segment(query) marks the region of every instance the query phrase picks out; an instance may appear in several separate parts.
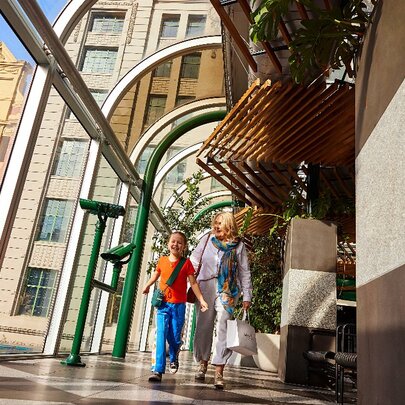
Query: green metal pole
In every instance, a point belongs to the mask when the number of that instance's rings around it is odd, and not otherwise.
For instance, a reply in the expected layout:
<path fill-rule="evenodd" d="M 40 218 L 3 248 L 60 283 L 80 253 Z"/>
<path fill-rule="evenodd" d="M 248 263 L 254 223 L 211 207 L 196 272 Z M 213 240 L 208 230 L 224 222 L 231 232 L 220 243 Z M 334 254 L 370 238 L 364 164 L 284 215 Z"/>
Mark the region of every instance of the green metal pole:
<path fill-rule="evenodd" d="M 103 235 L 106 225 L 107 217 L 102 215 L 98 215 L 98 221 L 96 225 L 96 230 L 93 243 L 92 250 L 88 266 L 87 273 L 83 290 L 81 303 L 78 315 L 74 338 L 70 355 L 64 361 L 60 362 L 69 366 L 75 366 L 84 367 L 86 364 L 81 362 L 80 353 L 80 348 L 83 337 L 85 325 L 90 299 L 92 288 L 92 283 L 95 273 L 100 249 Z"/>
<path fill-rule="evenodd" d="M 237 201 L 229 200 L 227 201 L 220 201 L 202 209 L 193 219 L 193 221 L 199 220 L 199 219 L 207 213 L 211 211 L 213 211 L 220 208 L 226 207 L 243 206 L 244 204 L 243 202 L 236 200 Z"/>
<path fill-rule="evenodd" d="M 111 288 L 116 291 L 117 289 L 119 279 L 119 275 L 121 271 L 123 263 L 119 262 L 115 264 L 113 268 L 113 273 L 111 283 Z"/>
<path fill-rule="evenodd" d="M 148 218 L 153 192 L 153 186 L 158 166 L 165 153 L 173 143 L 183 135 L 192 129 L 205 124 L 217 121 L 221 121 L 226 115 L 226 110 L 205 113 L 187 120 L 182 123 L 171 131 L 167 135 L 156 148 L 149 159 L 144 176 L 140 200 L 137 212 L 132 241 L 137 247 L 129 262 L 125 279 L 117 325 L 116 335 L 112 355 L 115 357 L 124 358 L 126 351 L 133 311 L 137 290 L 141 265 L 144 249 L 145 239 L 147 230 Z"/>

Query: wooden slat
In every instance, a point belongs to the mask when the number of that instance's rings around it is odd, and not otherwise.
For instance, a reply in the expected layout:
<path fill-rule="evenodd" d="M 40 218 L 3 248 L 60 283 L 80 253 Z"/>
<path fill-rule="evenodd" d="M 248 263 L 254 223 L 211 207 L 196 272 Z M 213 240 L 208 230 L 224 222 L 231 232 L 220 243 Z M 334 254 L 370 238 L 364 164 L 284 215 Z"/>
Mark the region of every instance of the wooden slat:
<path fill-rule="evenodd" d="M 275 185 L 277 189 L 282 195 L 284 199 L 288 199 L 288 191 L 287 191 L 277 183 L 275 182 L 279 180 L 274 171 L 274 165 L 273 165 L 272 169 L 273 177 L 270 173 L 270 171 L 266 170 L 264 166 L 260 163 L 258 163 L 258 167 L 260 168 L 261 172 L 263 175 L 270 183 Z M 284 182 L 281 183 L 284 184 Z"/>
<path fill-rule="evenodd" d="M 262 144 L 266 144 L 266 151 L 271 150 L 273 144 L 277 144 L 278 149 L 287 140 L 286 138 L 291 131 L 291 127 L 297 126 L 299 122 L 303 122 L 305 124 L 309 114 L 313 116 L 316 106 L 313 99 L 317 99 L 324 90 L 324 86 L 317 87 L 310 87 L 306 92 L 304 87 L 298 87 L 296 94 L 292 97 L 295 102 L 290 101 L 287 105 L 292 104 L 287 110 L 285 119 L 283 114 L 280 119 L 275 118 L 274 123 L 270 121 L 270 117 L 267 124 L 258 129 L 257 133 L 252 143 L 253 149 L 255 152 L 251 155 L 251 151 L 247 151 L 251 159 L 261 160 L 257 157 L 260 155 L 258 145 Z"/>
<path fill-rule="evenodd" d="M 244 118 L 236 119 L 238 123 L 231 137 L 234 140 L 230 142 L 230 148 L 233 148 L 233 155 L 236 153 L 235 157 L 242 154 L 242 152 L 246 146 L 250 145 L 250 141 L 253 134 L 257 127 L 260 127 L 262 121 L 266 119 L 266 114 L 265 112 L 272 108 L 272 105 L 275 101 L 273 95 L 279 88 L 280 86 L 275 85 L 261 98 L 255 96 L 251 103 L 254 106 Z M 233 146 L 241 139 L 243 140 L 237 149 Z"/>
<path fill-rule="evenodd" d="M 277 145 L 277 150 L 282 151 L 289 150 L 292 145 L 290 144 L 295 144 L 298 140 L 296 136 L 302 129 L 307 127 L 309 122 L 314 122 L 314 118 L 319 114 L 319 104 L 322 102 L 323 98 L 328 96 L 334 92 L 335 87 L 331 86 L 326 90 L 323 85 L 315 88 L 310 92 L 309 97 L 301 101 L 302 105 L 292 116 L 288 121 L 280 126 L 272 142 Z M 292 124 L 289 126 L 286 124 Z M 288 142 L 292 140 L 294 142 Z"/>
<path fill-rule="evenodd" d="M 245 97 L 244 104 L 240 106 L 239 110 L 234 116 L 232 120 L 223 130 L 219 136 L 215 144 L 211 144 L 212 147 L 218 147 L 220 150 L 220 144 L 222 145 L 226 144 L 229 138 L 231 143 L 228 145 L 232 148 L 232 140 L 239 138 L 239 133 L 242 126 L 250 121 L 254 115 L 258 112 L 257 108 L 258 100 L 260 100 L 259 103 L 265 102 L 268 93 L 271 86 L 271 82 L 267 79 L 264 84 L 257 90 L 253 93 L 251 98 L 247 100 Z M 279 88 L 279 85 L 276 85 L 275 88 Z M 218 154 L 222 157 L 223 153 Z"/>
<path fill-rule="evenodd" d="M 214 138 L 223 130 L 224 126 L 228 124 L 229 121 L 233 119 L 234 115 L 238 112 L 242 104 L 244 104 L 246 99 L 248 99 L 255 90 L 260 87 L 260 79 L 256 79 L 243 95 L 239 101 L 235 105 L 227 115 L 215 129 L 211 135 L 207 139 L 202 146 L 197 154 L 198 157 L 204 150 L 209 144 L 212 149 L 212 143 Z"/>
<path fill-rule="evenodd" d="M 234 184 L 236 184 L 241 191 L 242 189 L 246 196 L 245 199 L 249 197 L 250 200 L 252 204 L 248 204 L 251 205 L 257 205 L 261 206 L 262 204 L 261 199 L 250 190 L 245 187 L 243 183 L 240 182 L 237 178 L 233 176 L 220 164 L 213 159 L 211 163 L 215 166 L 214 167 L 218 170 Z"/>
<path fill-rule="evenodd" d="M 262 187 L 266 189 L 270 199 L 274 201 L 275 200 L 278 204 L 282 204 L 283 200 L 273 191 L 272 187 L 275 185 L 271 184 L 267 184 L 263 179 L 262 172 L 260 172 L 256 173 L 255 170 L 250 167 L 246 162 L 242 162 L 242 164 L 246 171 L 253 177 L 254 177 L 257 182 L 262 185 Z"/>
<path fill-rule="evenodd" d="M 311 120 L 311 124 L 304 125 L 304 123 L 295 128 L 289 135 L 290 137 L 296 134 L 300 131 L 299 137 L 292 144 L 273 152 L 274 159 L 278 160 L 283 155 L 283 159 L 279 161 L 295 161 L 301 158 L 297 157 L 293 160 L 294 153 L 298 154 L 300 150 L 299 156 L 303 155 L 302 149 L 308 150 L 312 144 L 319 146 L 322 137 L 335 126 L 340 126 L 341 124 L 340 117 L 335 115 L 339 112 L 339 107 L 351 101 L 345 96 L 348 89 L 344 91 L 336 92 L 333 105 L 325 103 L 321 106 L 318 105 L 318 112 L 315 118 Z"/>
<path fill-rule="evenodd" d="M 275 207 L 273 203 L 271 197 L 269 200 L 267 192 L 266 187 L 258 187 L 257 183 L 255 183 L 235 164 L 234 164 L 230 161 L 227 162 L 228 167 L 232 170 L 239 179 L 239 180 L 244 182 L 246 184 L 250 185 L 251 189 L 255 191 L 255 192 L 257 196 L 260 191 L 261 195 L 260 196 L 261 200 L 266 202 L 264 205 L 263 201 L 261 205 L 262 206 L 273 208 Z"/>
<path fill-rule="evenodd" d="M 284 21 L 282 20 L 281 20 L 278 27 L 287 46 L 291 41 L 291 36 L 286 26 Z"/>
<path fill-rule="evenodd" d="M 252 205 L 250 201 L 246 199 L 245 195 L 233 186 L 231 182 L 226 181 L 226 179 L 222 176 L 216 173 L 210 166 L 206 164 L 199 158 L 196 159 L 197 164 L 201 167 L 208 173 L 233 193 L 236 197 L 242 201 L 243 201 L 249 205 Z"/>
<path fill-rule="evenodd" d="M 304 6 L 297 0 L 295 3 L 299 13 L 302 20 L 308 20 L 308 15 L 306 10 Z"/>

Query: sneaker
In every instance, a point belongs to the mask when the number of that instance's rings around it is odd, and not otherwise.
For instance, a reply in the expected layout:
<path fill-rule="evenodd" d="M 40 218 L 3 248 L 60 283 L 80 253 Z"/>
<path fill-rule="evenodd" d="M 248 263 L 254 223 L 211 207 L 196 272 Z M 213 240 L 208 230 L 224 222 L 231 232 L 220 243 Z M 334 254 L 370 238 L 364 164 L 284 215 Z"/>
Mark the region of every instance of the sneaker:
<path fill-rule="evenodd" d="M 207 370 L 207 364 L 200 362 L 200 363 L 195 374 L 195 379 L 200 380 L 204 380 Z"/>
<path fill-rule="evenodd" d="M 214 381 L 214 385 L 216 389 L 223 389 L 224 387 L 224 382 L 223 375 L 217 372 L 215 375 Z"/>
<path fill-rule="evenodd" d="M 148 382 L 161 382 L 162 378 L 162 373 L 157 372 L 153 372 L 151 376 L 150 376 L 148 380 L 150 381 Z"/>
<path fill-rule="evenodd" d="M 171 362 L 169 366 L 169 371 L 172 375 L 173 374 L 177 373 L 179 366 L 179 362 L 177 361 L 173 362 Z"/>

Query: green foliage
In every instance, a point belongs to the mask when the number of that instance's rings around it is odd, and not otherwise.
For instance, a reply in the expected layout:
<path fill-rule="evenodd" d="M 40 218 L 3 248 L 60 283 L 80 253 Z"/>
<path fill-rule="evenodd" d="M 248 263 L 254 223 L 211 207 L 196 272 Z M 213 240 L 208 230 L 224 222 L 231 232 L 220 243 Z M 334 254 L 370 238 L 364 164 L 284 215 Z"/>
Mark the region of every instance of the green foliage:
<path fill-rule="evenodd" d="M 252 236 L 252 249 L 249 254 L 250 265 L 253 285 L 252 304 L 249 314 L 251 323 L 257 332 L 268 333 L 278 333 L 280 328 L 281 316 L 282 284 L 282 243 L 280 238 L 273 233 L 273 235 Z"/>
<path fill-rule="evenodd" d="M 175 200 L 175 204 L 171 207 L 162 209 L 163 216 L 169 225 L 170 229 L 182 231 L 187 236 L 189 251 L 198 243 L 197 234 L 210 227 L 212 212 L 207 215 L 203 215 L 201 218 L 195 219 L 196 215 L 209 204 L 209 199 L 203 197 L 199 187 L 203 177 L 202 171 L 198 171 L 189 178 L 183 181 L 186 187 L 186 198 L 178 194 L 174 190 Z M 153 237 L 152 248 L 152 252 L 156 253 L 156 259 L 149 262 L 147 269 L 148 273 L 154 270 L 158 257 L 165 255 L 169 255 L 167 244 L 168 234 L 156 232 Z"/>
<path fill-rule="evenodd" d="M 350 77 L 355 76 L 352 67 L 352 62 L 359 51 L 362 42 L 362 38 L 370 21 L 365 2 L 361 0 L 346 0 L 341 7 L 335 7 L 330 10 L 320 9 L 312 0 L 300 0 L 302 4 L 314 14 L 314 19 L 301 20 L 301 27 L 293 33 L 293 37 L 289 45 L 291 53 L 289 60 L 291 77 L 298 83 L 307 83 L 315 79 L 319 74 L 331 69 L 338 69 L 344 66 Z M 254 42 L 275 40 L 278 35 L 278 25 L 288 11 L 294 0 L 262 0 L 252 15 L 254 22 L 251 27 L 251 37 Z"/>
<path fill-rule="evenodd" d="M 266 333 L 278 333 L 281 319 L 282 286 L 283 270 L 283 240 L 286 229 L 294 217 L 306 218 L 323 219 L 334 216 L 353 214 L 354 210 L 354 201 L 333 198 L 329 192 L 322 193 L 313 205 L 312 213 L 308 215 L 306 205 L 299 197 L 299 190 L 293 190 L 290 194 L 290 198 L 284 203 L 282 214 L 262 214 L 275 217 L 275 222 L 267 235 L 251 236 L 252 247 L 249 253 L 249 257 L 253 287 L 252 307 L 249 312 L 251 324 L 255 327 L 256 331 Z M 249 210 L 246 214 L 243 227 L 244 233 L 248 228 L 253 211 Z"/>

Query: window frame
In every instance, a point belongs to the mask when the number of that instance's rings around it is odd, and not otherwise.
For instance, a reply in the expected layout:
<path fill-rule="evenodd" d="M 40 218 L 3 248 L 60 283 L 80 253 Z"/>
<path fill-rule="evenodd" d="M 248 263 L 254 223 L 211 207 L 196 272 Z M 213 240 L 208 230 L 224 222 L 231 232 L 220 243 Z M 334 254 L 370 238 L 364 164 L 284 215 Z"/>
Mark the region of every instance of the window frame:
<path fill-rule="evenodd" d="M 194 37 L 203 36 L 205 32 L 206 26 L 207 17 L 206 15 L 196 14 L 190 14 L 188 17 L 186 31 L 185 37 L 187 38 Z M 192 19 L 194 19 L 196 23 L 198 18 L 203 19 L 203 24 L 202 22 L 201 26 L 197 25 L 192 25 L 193 23 Z M 197 28 L 197 32 L 192 32 L 195 28 L 196 26 Z"/>
<path fill-rule="evenodd" d="M 180 24 L 180 20 L 181 16 L 180 14 L 170 14 L 164 13 L 162 15 L 159 34 L 159 39 L 170 39 L 177 38 Z M 165 23 L 169 22 L 171 21 L 175 23 L 177 22 L 177 25 L 169 26 L 165 27 Z M 169 34 L 171 34 L 171 29 L 172 31 L 175 27 L 175 31 L 174 35 L 167 35 Z M 168 34 L 165 34 L 166 28 L 168 32 L 169 30 Z"/>
<path fill-rule="evenodd" d="M 88 32 L 99 34 L 106 33 L 114 35 L 120 35 L 123 31 L 125 20 L 125 13 L 115 13 L 109 12 L 95 11 L 91 13 L 90 18 Z M 94 25 L 97 18 L 98 18 L 104 22 L 111 19 L 114 23 L 111 25 L 113 29 L 106 29 L 94 30 Z M 116 25 L 115 22 L 119 22 L 118 26 L 118 30 L 114 30 Z M 100 23 L 102 29 L 104 24 Z M 108 27 L 108 23 L 106 26 Z"/>
<path fill-rule="evenodd" d="M 166 107 L 167 101 L 167 95 L 166 95 L 149 94 L 148 101 L 145 111 L 144 120 L 144 127 L 147 127 L 151 125 L 164 115 Z M 152 112 L 151 107 L 160 107 L 162 108 L 161 115 L 159 110 L 159 112 L 154 114 L 154 118 L 150 118 L 152 117 Z M 152 104 L 152 100 L 164 100 L 164 105 L 162 106 L 157 106 L 159 105 L 153 106 Z"/>
<path fill-rule="evenodd" d="M 169 78 L 171 74 L 172 64 L 173 61 L 171 60 L 161 64 L 153 70 L 153 77 L 160 78 Z"/>
<path fill-rule="evenodd" d="M 33 267 L 29 267 L 28 266 L 24 283 L 24 288 L 20 295 L 20 300 L 17 314 L 20 315 L 34 316 L 38 317 L 47 318 L 51 309 L 52 303 L 52 299 L 55 292 L 56 285 L 58 273 L 56 270 L 41 268 Z M 30 313 L 24 309 L 28 306 L 23 304 L 27 293 L 28 289 L 35 289 L 35 292 L 32 304 L 28 305 L 31 307 Z M 44 315 L 42 309 L 40 314 L 35 314 L 35 311 L 39 308 L 44 308 L 43 306 L 39 306 L 38 303 L 39 299 L 43 299 L 43 298 L 47 299 L 46 313 Z M 31 273 L 34 271 L 39 271 L 38 283 L 34 284 L 29 284 Z M 42 285 L 42 281 L 44 278 L 45 271 L 52 276 L 51 280 L 53 285 Z M 45 296 L 38 297 L 41 291 L 45 291 Z M 33 279 L 36 279 L 34 275 Z M 48 291 L 51 294 L 47 294 Z"/>
<path fill-rule="evenodd" d="M 52 176 L 59 177 L 79 178 L 83 170 L 87 147 L 88 147 L 88 141 L 84 139 L 66 138 L 62 138 L 58 145 L 56 154 L 51 173 Z M 64 173 L 62 173 L 63 166 L 63 162 L 61 157 L 67 155 L 67 163 L 65 163 Z M 77 144 L 81 144 L 79 150 L 81 154 L 78 155 L 77 152 L 78 148 L 73 148 Z M 67 144 L 72 144 L 71 149 L 64 153 L 64 151 L 69 145 Z M 80 162 L 76 157 L 80 156 Z M 74 162 L 72 168 L 72 161 Z M 75 160 L 71 158 L 76 158 Z"/>
<path fill-rule="evenodd" d="M 73 201 L 65 199 L 49 198 L 45 198 L 44 203 L 40 217 L 40 221 L 38 225 L 38 229 L 36 241 L 40 242 L 55 243 L 66 243 L 66 239 L 73 209 Z M 51 232 L 49 232 L 47 239 L 41 236 L 47 229 L 48 223 L 51 222 Z M 63 209 L 63 215 L 58 216 L 53 214 L 53 213 L 56 208 L 56 215 Z M 57 240 L 54 240 L 55 229 L 59 232 Z M 61 207 L 61 203 L 66 203 L 62 209 Z M 57 203 L 59 203 L 56 207 L 52 205 Z M 48 219 L 53 218 L 50 222 Z M 58 222 L 61 224 L 57 227 Z M 64 215 L 67 211 L 68 215 Z M 47 215 L 48 210 L 49 210 L 49 214 Z"/>
<path fill-rule="evenodd" d="M 110 75 L 114 73 L 115 65 L 117 61 L 118 53 L 118 47 L 103 47 L 89 46 L 85 46 L 83 50 L 82 59 L 80 65 L 79 72 L 86 74 L 94 73 L 92 74 L 108 74 Z M 99 63 L 90 63 L 90 56 L 88 60 L 88 64 L 89 68 L 96 66 L 102 66 L 102 69 L 91 69 L 85 70 L 86 66 L 86 61 L 88 56 L 90 52 L 107 52 L 107 57 L 101 56 L 98 58 L 94 58 L 93 61 L 98 62 L 96 61 L 110 60 L 111 62 L 103 65 Z M 115 55 L 113 59 L 108 57 L 108 51 Z"/>
<path fill-rule="evenodd" d="M 199 72 L 200 70 L 202 53 L 200 52 L 196 52 L 186 55 L 185 54 L 182 58 L 180 70 L 180 78 L 183 79 L 196 79 L 196 81 L 199 77 Z M 193 62 L 191 58 L 198 58 L 198 63 Z M 193 71 L 196 70 L 196 72 Z"/>

